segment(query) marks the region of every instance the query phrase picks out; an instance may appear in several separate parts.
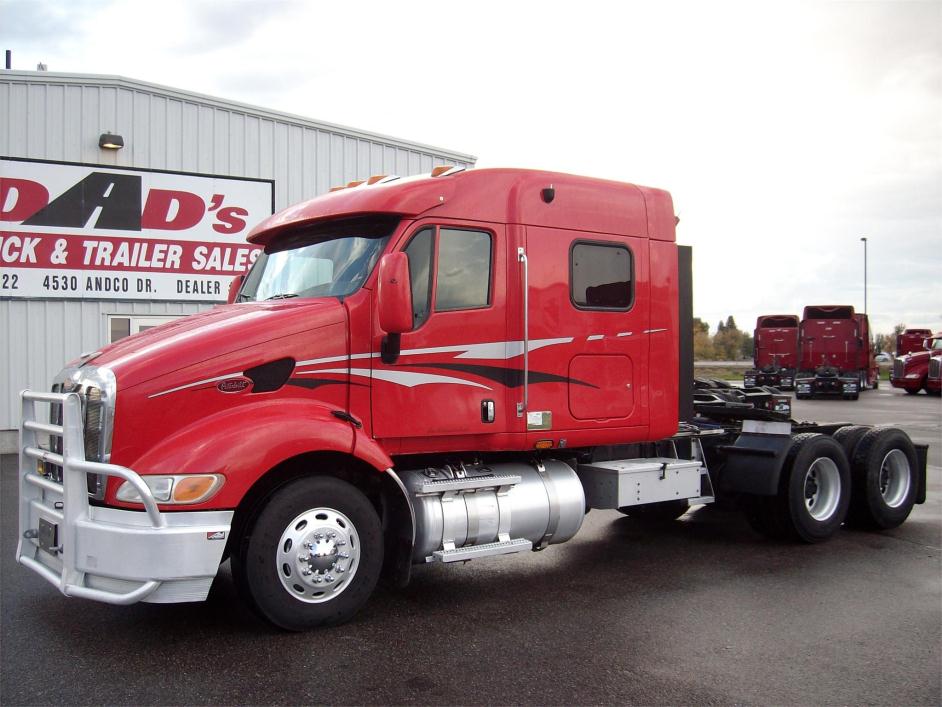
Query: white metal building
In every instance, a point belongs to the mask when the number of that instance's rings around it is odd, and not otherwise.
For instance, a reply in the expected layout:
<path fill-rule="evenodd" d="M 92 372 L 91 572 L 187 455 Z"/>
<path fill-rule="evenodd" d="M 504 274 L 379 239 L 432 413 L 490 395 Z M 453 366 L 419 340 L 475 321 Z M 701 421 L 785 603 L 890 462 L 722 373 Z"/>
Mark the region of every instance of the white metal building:
<path fill-rule="evenodd" d="M 78 270 L 56 270 L 56 252 L 43 259 L 44 241 L 33 239 L 26 201 L 31 188 L 51 209 L 59 194 L 81 191 L 88 175 L 105 174 L 130 179 L 145 196 L 134 202 L 146 212 L 157 208 L 147 200 L 150 188 L 165 196 L 157 223 L 176 230 L 186 204 L 173 198 L 184 190 L 206 189 L 199 202 L 208 214 L 218 208 L 226 188 L 246 188 L 260 209 L 230 209 L 230 219 L 252 221 L 236 237 L 243 246 L 245 233 L 259 218 L 342 184 L 380 174 L 410 175 L 429 172 L 437 165 L 473 166 L 473 156 L 121 77 L 3 70 L 0 74 L 0 240 L 0 431 L 15 429 L 19 416 L 18 391 L 23 388 L 46 389 L 62 365 L 82 352 L 94 350 L 114 339 L 174 317 L 201 311 L 226 298 L 224 289 L 199 294 L 158 287 L 155 294 L 127 295 L 84 287 L 83 244 L 85 265 L 101 263 L 101 254 L 82 241 L 73 241 Z M 99 207 L 44 228 L 50 247 L 74 237 L 67 225 L 106 242 L 113 233 L 101 230 L 103 211 Z M 167 261 L 156 259 L 153 280 L 168 276 L 158 268 Z M 118 149 L 102 146 L 117 135 L 124 144 Z M 191 240 L 200 241 L 220 237 L 210 231 Z M 154 216 L 144 213 L 144 221 L 155 222 Z M 113 184 L 98 198 L 109 197 Z"/>

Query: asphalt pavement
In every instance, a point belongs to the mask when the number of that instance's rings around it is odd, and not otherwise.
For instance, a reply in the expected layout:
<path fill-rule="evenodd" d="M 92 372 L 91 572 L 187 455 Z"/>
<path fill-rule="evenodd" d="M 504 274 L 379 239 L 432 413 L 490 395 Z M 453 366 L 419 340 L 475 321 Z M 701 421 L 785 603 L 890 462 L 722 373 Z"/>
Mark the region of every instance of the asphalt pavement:
<path fill-rule="evenodd" d="M 800 401 L 795 408 L 796 418 L 900 425 L 918 442 L 930 443 L 929 498 L 902 527 L 881 534 L 842 529 L 831 541 L 815 546 L 780 544 L 755 535 L 738 514 L 707 508 L 691 511 L 678 521 L 650 528 L 610 511 L 591 511 L 576 539 L 539 553 L 478 560 L 459 566 L 416 568 L 411 586 L 401 590 L 380 589 L 351 624 L 304 634 L 282 633 L 257 620 L 237 599 L 228 566 L 224 564 L 206 603 L 117 607 L 64 597 L 34 574 L 16 564 L 16 458 L 4 455 L 0 477 L 0 702 L 4 705 L 49 704 L 701 704 L 850 704 L 937 705 L 942 703 L 942 410 L 939 399 L 882 390 L 863 393 L 859 401 Z"/>

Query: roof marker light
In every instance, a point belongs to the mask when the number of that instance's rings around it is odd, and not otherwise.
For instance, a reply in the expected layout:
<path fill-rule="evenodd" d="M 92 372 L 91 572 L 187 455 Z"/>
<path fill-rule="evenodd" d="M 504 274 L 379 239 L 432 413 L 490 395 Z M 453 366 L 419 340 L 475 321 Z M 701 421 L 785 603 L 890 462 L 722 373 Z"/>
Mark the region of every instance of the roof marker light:
<path fill-rule="evenodd" d="M 375 175 L 370 177 L 367 181 L 367 185 L 372 185 L 386 178 L 387 175 Z"/>
<path fill-rule="evenodd" d="M 466 168 L 462 166 L 455 166 L 443 165 L 434 168 L 431 173 L 431 177 L 434 178 L 442 176 L 448 176 L 465 170 Z"/>
<path fill-rule="evenodd" d="M 365 183 L 365 180 L 356 180 L 350 182 L 345 186 L 349 188 L 354 187 L 355 187 Z"/>

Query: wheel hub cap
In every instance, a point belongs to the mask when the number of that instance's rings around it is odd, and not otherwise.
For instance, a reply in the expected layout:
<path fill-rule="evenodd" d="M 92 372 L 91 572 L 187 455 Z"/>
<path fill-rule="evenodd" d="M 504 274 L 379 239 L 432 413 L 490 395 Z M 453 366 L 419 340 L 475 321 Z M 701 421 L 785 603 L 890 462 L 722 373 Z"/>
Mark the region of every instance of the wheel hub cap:
<path fill-rule="evenodd" d="M 360 542 L 356 530 L 349 518 L 339 511 L 327 508 L 317 508 L 306 511 L 295 518 L 282 533 L 276 558 L 278 575 L 283 587 L 297 599 L 310 603 L 320 603 L 334 598 L 348 586 L 358 567 Z"/>
<path fill-rule="evenodd" d="M 820 457 L 811 464 L 806 474 L 804 486 L 805 504 L 810 515 L 817 521 L 824 521 L 830 518 L 836 511 L 840 500 L 841 484 L 839 471 L 834 461 L 826 457 Z"/>

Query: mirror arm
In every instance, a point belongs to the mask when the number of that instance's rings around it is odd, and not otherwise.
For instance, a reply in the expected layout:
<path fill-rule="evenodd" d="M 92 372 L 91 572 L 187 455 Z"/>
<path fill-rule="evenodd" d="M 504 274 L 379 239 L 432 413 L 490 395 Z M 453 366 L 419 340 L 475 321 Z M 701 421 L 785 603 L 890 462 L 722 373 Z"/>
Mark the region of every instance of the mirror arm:
<path fill-rule="evenodd" d="M 397 333 L 393 333 L 384 335 L 381 344 L 381 361 L 386 364 L 391 364 L 396 362 L 400 354 L 401 346 L 401 335 Z"/>

